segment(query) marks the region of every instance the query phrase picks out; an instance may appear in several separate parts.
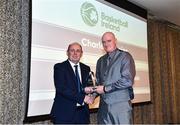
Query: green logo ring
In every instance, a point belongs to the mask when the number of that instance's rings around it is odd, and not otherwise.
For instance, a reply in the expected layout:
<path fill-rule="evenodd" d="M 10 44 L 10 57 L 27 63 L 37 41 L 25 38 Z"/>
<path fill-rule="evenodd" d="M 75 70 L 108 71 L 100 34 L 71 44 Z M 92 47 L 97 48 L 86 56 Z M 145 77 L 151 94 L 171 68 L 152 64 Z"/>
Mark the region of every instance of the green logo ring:
<path fill-rule="evenodd" d="M 81 9 L 81 16 L 85 24 L 86 24 L 90 26 L 95 26 L 98 22 L 98 14 L 96 8 L 90 3 L 86 2 L 82 4 Z"/>

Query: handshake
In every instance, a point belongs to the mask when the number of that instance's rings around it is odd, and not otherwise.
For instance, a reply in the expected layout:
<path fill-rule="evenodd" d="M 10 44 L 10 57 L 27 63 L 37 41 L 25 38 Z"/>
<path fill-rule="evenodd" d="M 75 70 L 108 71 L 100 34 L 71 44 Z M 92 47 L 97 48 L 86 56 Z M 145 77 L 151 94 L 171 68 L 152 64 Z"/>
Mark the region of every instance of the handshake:
<path fill-rule="evenodd" d="M 86 87 L 84 88 L 84 92 L 87 94 L 84 99 L 84 102 L 87 104 L 93 104 L 96 97 L 96 94 L 93 93 L 102 94 L 104 93 L 104 86 L 101 85 L 101 86 L 90 87 Z"/>

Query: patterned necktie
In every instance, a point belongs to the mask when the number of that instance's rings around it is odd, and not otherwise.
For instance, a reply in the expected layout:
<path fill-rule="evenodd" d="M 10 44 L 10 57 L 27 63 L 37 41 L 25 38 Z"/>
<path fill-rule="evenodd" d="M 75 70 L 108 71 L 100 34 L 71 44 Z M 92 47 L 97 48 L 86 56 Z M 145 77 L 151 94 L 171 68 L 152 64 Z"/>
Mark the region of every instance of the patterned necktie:
<path fill-rule="evenodd" d="M 78 92 L 81 92 L 81 84 L 79 75 L 78 70 L 78 65 L 74 65 L 75 69 L 76 82 L 78 87 Z"/>

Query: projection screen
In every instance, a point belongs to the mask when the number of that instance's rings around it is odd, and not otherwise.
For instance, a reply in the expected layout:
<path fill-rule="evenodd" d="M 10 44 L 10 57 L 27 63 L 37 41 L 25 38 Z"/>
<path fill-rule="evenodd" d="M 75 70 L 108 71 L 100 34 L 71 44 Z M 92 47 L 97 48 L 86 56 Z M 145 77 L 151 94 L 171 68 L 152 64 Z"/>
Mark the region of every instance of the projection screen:
<path fill-rule="evenodd" d="M 135 98 L 133 101 L 135 103 L 150 101 L 149 72 L 148 68 L 147 39 L 147 24 L 146 20 L 136 15 L 104 1 L 84 0 L 32 0 L 32 27 L 31 50 L 30 77 L 29 95 L 28 110 L 27 116 L 36 116 L 49 114 L 50 112 L 55 94 L 55 91 L 53 79 L 53 67 L 55 63 L 61 62 L 67 60 L 66 51 L 69 43 L 74 42 L 78 42 L 82 45 L 84 53 L 81 62 L 82 62 L 90 66 L 92 71 L 95 72 L 96 63 L 99 57 L 103 55 L 104 53 L 101 41 L 101 37 L 104 32 L 109 31 L 113 32 L 116 36 L 118 41 L 118 48 L 130 52 L 135 60 L 136 70 L 136 74 L 134 86 Z M 90 108 L 98 108 L 99 97 L 97 98 L 95 104 L 91 105 L 90 104 Z"/>

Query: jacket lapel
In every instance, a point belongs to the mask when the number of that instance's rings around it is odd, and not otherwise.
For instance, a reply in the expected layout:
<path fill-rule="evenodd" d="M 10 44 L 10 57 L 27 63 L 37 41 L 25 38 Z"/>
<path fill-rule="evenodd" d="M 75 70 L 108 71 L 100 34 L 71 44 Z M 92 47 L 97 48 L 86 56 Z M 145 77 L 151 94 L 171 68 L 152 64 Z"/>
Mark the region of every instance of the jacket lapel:
<path fill-rule="evenodd" d="M 107 68 L 108 72 L 110 69 L 116 61 L 114 60 L 116 60 L 120 57 L 119 56 L 120 51 L 116 51 L 115 55 L 114 56 L 111 60 L 108 67 Z"/>
<path fill-rule="evenodd" d="M 82 80 L 81 83 L 83 84 L 85 80 L 84 76 L 85 72 L 85 71 L 82 64 L 80 62 L 81 75 Z"/>
<path fill-rule="evenodd" d="M 68 73 L 70 76 L 70 78 L 72 78 L 75 85 L 76 85 L 76 81 L 75 74 L 71 66 L 71 65 L 68 60 L 66 61 Z"/>
<path fill-rule="evenodd" d="M 80 63 L 81 73 L 82 82 L 82 86 L 85 87 L 88 79 L 88 75 L 85 67 Z"/>
<path fill-rule="evenodd" d="M 103 69 L 100 70 L 105 70 L 103 72 L 107 73 L 108 69 L 110 65 L 108 67 L 107 65 L 107 61 L 108 55 L 106 54 L 102 62 L 103 62 Z"/>

